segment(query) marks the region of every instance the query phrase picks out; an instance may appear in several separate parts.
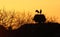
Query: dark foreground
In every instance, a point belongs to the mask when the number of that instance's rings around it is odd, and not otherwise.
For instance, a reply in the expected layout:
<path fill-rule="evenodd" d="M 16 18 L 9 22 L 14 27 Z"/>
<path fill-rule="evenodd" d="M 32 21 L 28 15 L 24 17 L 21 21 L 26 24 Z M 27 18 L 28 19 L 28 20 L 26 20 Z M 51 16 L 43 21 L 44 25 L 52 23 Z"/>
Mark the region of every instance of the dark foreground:
<path fill-rule="evenodd" d="M 13 31 L 9 31 L 5 30 L 5 28 L 1 26 L 0 29 L 0 37 L 60 37 L 60 24 L 56 23 L 41 23 L 37 24 L 26 24 L 22 26 L 18 29 Z"/>

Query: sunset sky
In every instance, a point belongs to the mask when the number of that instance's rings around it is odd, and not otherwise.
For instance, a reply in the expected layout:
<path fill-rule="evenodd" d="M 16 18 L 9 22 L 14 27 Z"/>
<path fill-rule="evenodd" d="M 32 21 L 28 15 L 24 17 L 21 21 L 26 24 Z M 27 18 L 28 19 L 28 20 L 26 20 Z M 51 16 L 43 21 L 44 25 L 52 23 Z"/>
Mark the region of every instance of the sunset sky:
<path fill-rule="evenodd" d="M 51 16 L 55 16 L 60 18 L 60 0 L 0 0 L 0 9 L 5 8 L 7 10 L 12 10 L 21 11 L 25 11 L 23 10 L 28 11 L 35 12 L 36 9 L 39 9 L 37 10 L 42 9 L 44 14 L 49 17 Z"/>

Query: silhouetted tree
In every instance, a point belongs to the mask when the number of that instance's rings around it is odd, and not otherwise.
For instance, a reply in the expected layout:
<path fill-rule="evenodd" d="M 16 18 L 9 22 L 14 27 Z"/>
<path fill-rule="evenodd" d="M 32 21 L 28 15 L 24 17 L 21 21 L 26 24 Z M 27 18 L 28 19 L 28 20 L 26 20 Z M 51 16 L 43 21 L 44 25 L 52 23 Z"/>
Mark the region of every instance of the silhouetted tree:
<path fill-rule="evenodd" d="M 35 20 L 35 22 L 44 23 L 46 20 L 45 15 L 42 14 L 41 15 L 42 11 L 41 9 L 40 12 L 37 10 L 35 11 L 41 14 L 36 14 L 37 15 L 35 15 L 33 20 Z"/>

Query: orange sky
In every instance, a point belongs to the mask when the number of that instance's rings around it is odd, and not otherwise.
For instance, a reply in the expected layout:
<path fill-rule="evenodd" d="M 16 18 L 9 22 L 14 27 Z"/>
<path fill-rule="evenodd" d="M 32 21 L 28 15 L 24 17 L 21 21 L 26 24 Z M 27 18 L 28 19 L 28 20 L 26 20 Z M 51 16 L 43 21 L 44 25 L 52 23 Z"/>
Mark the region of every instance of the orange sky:
<path fill-rule="evenodd" d="M 59 21 L 60 19 L 60 0 L 0 0 L 0 8 L 5 8 L 7 10 L 14 10 L 15 9 L 17 11 L 25 11 L 23 10 L 28 11 L 32 11 L 33 13 L 36 9 L 40 10 L 38 9 L 42 9 L 44 14 L 46 14 L 44 15 L 51 17 L 49 16 L 54 16 L 59 17 Z"/>

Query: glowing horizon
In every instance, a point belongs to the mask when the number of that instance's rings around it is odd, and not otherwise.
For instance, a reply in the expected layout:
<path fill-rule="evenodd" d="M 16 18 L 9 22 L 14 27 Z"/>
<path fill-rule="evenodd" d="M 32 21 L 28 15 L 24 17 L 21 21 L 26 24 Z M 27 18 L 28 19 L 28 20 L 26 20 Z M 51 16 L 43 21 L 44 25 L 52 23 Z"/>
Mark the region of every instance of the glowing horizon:
<path fill-rule="evenodd" d="M 36 8 L 38 10 L 42 9 L 42 13 L 45 14 L 46 17 L 50 17 L 54 16 L 59 18 L 57 20 L 60 24 L 60 0 L 0 0 L 0 9 L 4 9 L 8 12 L 9 11 L 14 11 L 14 10 L 18 13 L 24 13 L 24 11 L 29 13 L 30 10 L 30 14 L 31 12 L 33 16 L 35 13 Z"/>

